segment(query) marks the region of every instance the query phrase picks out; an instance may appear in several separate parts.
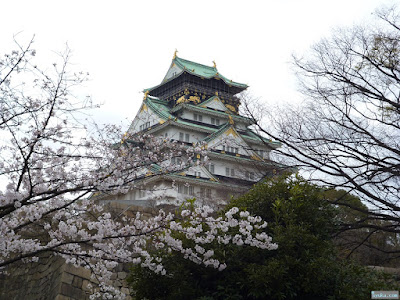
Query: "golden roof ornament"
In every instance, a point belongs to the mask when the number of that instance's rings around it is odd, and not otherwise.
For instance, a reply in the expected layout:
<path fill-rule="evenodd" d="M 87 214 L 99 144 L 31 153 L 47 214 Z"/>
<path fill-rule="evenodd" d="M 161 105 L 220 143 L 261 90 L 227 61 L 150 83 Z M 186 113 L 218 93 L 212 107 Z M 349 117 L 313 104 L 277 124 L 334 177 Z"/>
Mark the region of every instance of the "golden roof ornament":
<path fill-rule="evenodd" d="M 144 94 L 144 96 L 143 100 L 146 100 L 149 94 L 149 90 L 146 90 Z"/>
<path fill-rule="evenodd" d="M 186 101 L 193 102 L 196 104 L 200 103 L 201 101 L 199 97 L 197 96 L 190 96 L 188 100 Z"/>
<path fill-rule="evenodd" d="M 186 101 L 186 100 L 185 96 L 181 96 L 176 102 L 176 104 L 185 103 Z"/>
<path fill-rule="evenodd" d="M 229 124 L 233 125 L 234 123 L 233 119 L 231 115 L 228 115 L 229 120 Z"/>
<path fill-rule="evenodd" d="M 224 105 L 232 112 L 236 113 L 236 108 L 233 106 L 229 104 Z"/>
<path fill-rule="evenodd" d="M 178 51 L 176 48 L 174 54 L 173 59 L 176 59 Z"/>
<path fill-rule="evenodd" d="M 215 59 L 213 62 L 213 67 L 216 68 L 217 67 L 216 64 Z"/>

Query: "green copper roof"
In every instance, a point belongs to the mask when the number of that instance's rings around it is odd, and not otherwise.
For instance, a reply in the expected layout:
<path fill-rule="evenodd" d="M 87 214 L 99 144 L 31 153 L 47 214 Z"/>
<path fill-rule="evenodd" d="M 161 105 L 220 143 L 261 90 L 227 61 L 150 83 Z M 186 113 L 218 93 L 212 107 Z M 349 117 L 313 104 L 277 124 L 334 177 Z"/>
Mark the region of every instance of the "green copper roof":
<path fill-rule="evenodd" d="M 204 137 L 203 141 L 208 143 L 209 142 L 213 140 L 213 139 L 217 137 L 228 129 L 231 125 L 232 124 L 226 123 L 216 131 L 213 133 L 209 135 L 205 138 Z"/>
<path fill-rule="evenodd" d="M 175 65 L 181 69 L 181 73 L 186 72 L 193 75 L 203 78 L 209 79 L 213 78 L 222 79 L 227 85 L 237 87 L 243 89 L 248 88 L 248 85 L 236 82 L 227 78 L 219 73 L 216 67 L 212 67 L 201 64 L 180 58 L 175 56 L 172 61 L 170 68 L 171 68 Z M 177 77 L 173 76 L 167 80 L 164 79 L 162 83 L 158 85 L 154 86 L 150 88 L 144 89 L 144 92 L 153 90 L 161 86 L 167 82 L 172 80 Z"/>
<path fill-rule="evenodd" d="M 277 141 L 273 141 L 262 136 L 256 133 L 251 130 L 247 130 L 244 132 L 243 132 L 239 130 L 238 132 L 242 137 L 243 139 L 248 140 L 249 140 L 263 144 L 267 144 L 274 148 L 277 148 L 281 146 L 281 143 Z"/>
<path fill-rule="evenodd" d="M 171 119 L 172 118 L 176 118 L 170 112 L 170 108 L 166 102 L 154 97 L 148 96 L 147 97 L 144 101 L 145 104 L 149 106 L 157 115 L 165 120 Z"/>
<path fill-rule="evenodd" d="M 181 103 L 173 108 L 170 112 L 176 112 L 182 109 L 186 109 L 203 113 L 218 116 L 225 118 L 228 118 L 228 115 L 232 117 L 234 121 L 239 121 L 243 122 L 247 124 L 254 124 L 254 121 L 249 118 L 243 116 L 237 115 L 232 114 L 208 108 L 202 107 L 198 105 L 195 105 L 187 103 Z"/>
<path fill-rule="evenodd" d="M 176 107 L 172 110 L 165 101 L 159 99 L 154 97 L 148 96 L 144 101 L 145 104 L 160 117 L 166 121 L 170 120 L 172 122 L 183 125 L 193 128 L 202 129 L 212 134 L 206 138 L 206 142 L 210 141 L 214 138 L 220 134 L 231 125 L 227 123 L 218 128 L 216 128 L 209 126 L 205 123 L 204 125 L 195 124 L 178 118 L 170 113 L 179 109 Z M 274 147 L 280 147 L 281 143 L 267 139 L 257 134 L 250 130 L 243 131 L 239 130 L 238 133 L 245 139 L 261 143 L 266 143 Z M 189 104 L 182 104 L 183 107 L 188 107 L 194 108 L 200 110 L 216 112 L 216 111 L 205 108 L 200 107 Z M 232 115 L 232 119 L 241 119 L 244 121 L 248 121 L 249 119 L 242 116 Z M 227 114 L 221 112 L 221 115 L 227 115 Z"/>
<path fill-rule="evenodd" d="M 216 67 L 212 67 L 201 64 L 180 58 L 176 56 L 173 60 L 173 64 L 174 63 L 182 69 L 187 71 L 189 73 L 197 76 L 202 77 L 209 79 L 214 77 L 218 78 L 221 78 L 226 84 L 234 86 L 241 88 L 245 88 L 249 87 L 245 84 L 239 83 L 229 79 L 220 74 L 219 73 Z"/>

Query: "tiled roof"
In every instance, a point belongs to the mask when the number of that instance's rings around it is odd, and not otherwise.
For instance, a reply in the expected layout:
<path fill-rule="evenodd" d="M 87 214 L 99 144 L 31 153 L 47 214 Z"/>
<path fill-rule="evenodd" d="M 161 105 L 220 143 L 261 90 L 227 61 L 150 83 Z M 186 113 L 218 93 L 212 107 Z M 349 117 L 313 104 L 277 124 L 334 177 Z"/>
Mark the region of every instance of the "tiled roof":
<path fill-rule="evenodd" d="M 243 116 L 231 114 L 217 110 L 216 110 L 209 108 L 202 107 L 198 105 L 195 105 L 187 103 L 182 103 L 178 105 L 171 109 L 171 112 L 176 112 L 180 110 L 185 109 L 202 113 L 207 114 L 228 118 L 228 115 L 232 117 L 234 121 L 239 121 L 244 122 L 248 124 L 254 124 L 254 121 L 253 121 L 249 118 Z M 202 105 L 206 102 L 202 102 L 201 105 Z"/>
<path fill-rule="evenodd" d="M 211 79 L 212 78 L 222 79 L 227 85 L 236 87 L 243 90 L 249 87 L 248 85 L 236 82 L 227 78 L 219 73 L 216 67 L 212 67 L 201 64 L 180 58 L 176 56 L 172 61 L 171 66 L 175 64 L 177 66 L 182 70 L 182 73 L 185 72 L 201 78 Z M 172 80 L 177 77 L 172 77 L 167 80 L 165 80 L 160 84 L 144 90 L 145 91 L 151 91 Z"/>
<path fill-rule="evenodd" d="M 219 73 L 216 67 L 212 67 L 201 64 L 180 58 L 176 56 L 173 60 L 174 63 L 182 69 L 193 75 L 209 79 L 214 77 L 221 78 L 226 84 L 234 86 L 245 89 L 248 87 L 246 84 L 239 83 L 228 79 Z"/>

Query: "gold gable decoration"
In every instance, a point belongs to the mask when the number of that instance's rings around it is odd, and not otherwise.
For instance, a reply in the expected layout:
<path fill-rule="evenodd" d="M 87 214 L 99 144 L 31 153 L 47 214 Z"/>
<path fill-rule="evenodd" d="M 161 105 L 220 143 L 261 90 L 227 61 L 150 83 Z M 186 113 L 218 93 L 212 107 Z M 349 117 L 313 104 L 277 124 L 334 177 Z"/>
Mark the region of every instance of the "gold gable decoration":
<path fill-rule="evenodd" d="M 185 97 L 187 96 L 182 96 L 177 100 L 176 104 L 186 103 L 191 102 L 195 104 L 197 104 L 201 102 L 200 97 L 196 96 L 191 96 L 188 98 Z"/>
<path fill-rule="evenodd" d="M 140 112 L 147 111 L 148 109 L 146 104 L 144 103 L 141 108 Z"/>
<path fill-rule="evenodd" d="M 201 102 L 200 98 L 197 96 L 190 96 L 188 100 L 189 102 L 193 102 L 193 103 L 197 104 Z"/>
<path fill-rule="evenodd" d="M 251 159 L 259 161 L 262 161 L 262 159 L 258 156 L 254 154 L 251 156 Z"/>
<path fill-rule="evenodd" d="M 238 137 L 238 135 L 236 131 L 231 127 L 225 132 L 225 135 L 229 136 L 227 135 L 231 134 L 235 137 Z"/>
<path fill-rule="evenodd" d="M 231 111 L 235 113 L 236 113 L 236 108 L 233 106 L 229 104 L 224 105 Z"/>
<path fill-rule="evenodd" d="M 186 101 L 186 100 L 185 96 L 181 96 L 177 101 L 176 104 L 185 103 Z"/>

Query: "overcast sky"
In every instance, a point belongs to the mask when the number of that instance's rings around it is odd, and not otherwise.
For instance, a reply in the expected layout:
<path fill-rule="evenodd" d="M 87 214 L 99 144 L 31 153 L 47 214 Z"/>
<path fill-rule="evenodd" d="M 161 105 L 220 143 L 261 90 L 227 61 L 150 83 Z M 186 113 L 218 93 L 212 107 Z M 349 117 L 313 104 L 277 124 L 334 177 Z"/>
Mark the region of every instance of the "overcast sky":
<path fill-rule="evenodd" d="M 296 89 L 296 83 L 290 64 L 292 53 L 302 54 L 321 38 L 329 35 L 332 28 L 367 22 L 374 10 L 381 5 L 389 5 L 397 2 L 390 0 L 321 0 L 209 1 L 90 1 L 86 0 L 74 1 L 25 1 L 11 0 L 1 4 L 0 32 L 1 54 L 13 48 L 13 35 L 17 34 L 17 41 L 25 43 L 35 34 L 35 48 L 45 63 L 52 64 L 51 51 L 62 51 L 67 43 L 73 51 L 73 68 L 89 72 L 91 80 L 85 87 L 85 93 L 92 96 L 95 101 L 104 104 L 97 116 L 103 122 L 116 122 L 132 120 L 136 114 L 143 97 L 142 90 L 160 83 L 170 65 L 175 49 L 180 57 L 208 65 L 215 59 L 220 73 L 229 78 L 249 85 L 250 93 L 264 101 L 289 103 L 299 98 Z"/>

